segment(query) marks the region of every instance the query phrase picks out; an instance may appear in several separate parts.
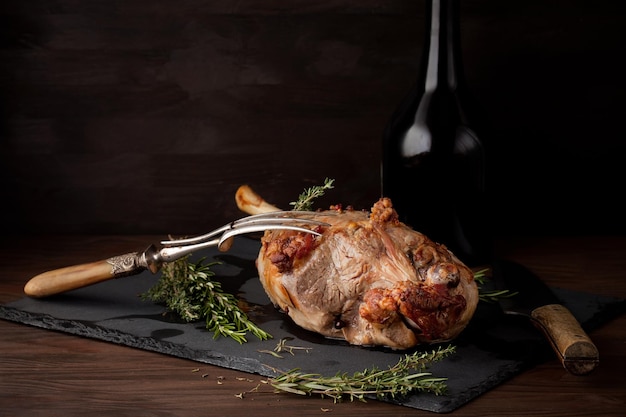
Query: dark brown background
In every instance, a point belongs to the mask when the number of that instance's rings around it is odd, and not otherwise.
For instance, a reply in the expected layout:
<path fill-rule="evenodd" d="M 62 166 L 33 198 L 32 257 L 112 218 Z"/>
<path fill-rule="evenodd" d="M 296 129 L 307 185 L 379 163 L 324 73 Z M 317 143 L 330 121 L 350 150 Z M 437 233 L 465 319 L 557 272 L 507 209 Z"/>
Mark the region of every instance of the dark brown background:
<path fill-rule="evenodd" d="M 424 1 L 406 0 L 260 0 L 226 1 L 192 0 L 3 0 L 0 9 L 0 185 L 3 210 L 2 233 L 200 233 L 240 216 L 232 197 L 238 185 L 248 182 L 270 201 L 285 208 L 306 187 L 321 183 L 326 176 L 337 179 L 329 200 L 367 208 L 379 195 L 378 178 L 381 133 L 389 116 L 415 78 L 423 37 Z M 622 0 L 548 1 L 461 0 L 463 48 L 467 82 L 491 123 L 492 185 L 497 231 L 502 234 L 605 234 L 625 232 L 623 213 L 625 135 L 624 131 L 626 68 L 623 60 L 626 8 Z"/>

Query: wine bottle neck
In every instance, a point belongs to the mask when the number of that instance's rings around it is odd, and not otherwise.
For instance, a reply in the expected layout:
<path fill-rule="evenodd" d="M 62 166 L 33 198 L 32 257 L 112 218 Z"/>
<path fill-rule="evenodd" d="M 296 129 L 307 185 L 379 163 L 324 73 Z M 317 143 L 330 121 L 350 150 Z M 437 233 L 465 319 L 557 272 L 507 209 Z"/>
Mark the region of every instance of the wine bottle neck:
<path fill-rule="evenodd" d="M 426 91 L 431 91 L 444 86 L 452 90 L 456 89 L 460 80 L 462 68 L 460 53 L 459 15 L 458 0 L 428 0 L 426 11 L 426 40 L 423 55 L 423 64 L 425 68 L 425 77 L 424 84 Z"/>

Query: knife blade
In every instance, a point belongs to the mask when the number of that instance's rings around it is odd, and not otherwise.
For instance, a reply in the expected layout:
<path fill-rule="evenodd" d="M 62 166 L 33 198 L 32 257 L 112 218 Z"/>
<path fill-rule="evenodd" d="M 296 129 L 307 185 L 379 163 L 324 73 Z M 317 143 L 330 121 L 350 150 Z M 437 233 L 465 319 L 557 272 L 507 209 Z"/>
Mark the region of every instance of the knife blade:
<path fill-rule="evenodd" d="M 569 310 L 562 305 L 560 301 L 543 281 L 525 266 L 509 260 L 499 260 L 494 262 L 492 272 L 492 280 L 497 290 L 509 290 L 512 297 L 502 297 L 497 300 L 505 314 L 520 315 L 529 317 L 533 324 L 542 331 L 565 368 L 569 372 L 575 375 L 585 375 L 591 372 L 599 363 L 599 353 L 595 345 Z"/>

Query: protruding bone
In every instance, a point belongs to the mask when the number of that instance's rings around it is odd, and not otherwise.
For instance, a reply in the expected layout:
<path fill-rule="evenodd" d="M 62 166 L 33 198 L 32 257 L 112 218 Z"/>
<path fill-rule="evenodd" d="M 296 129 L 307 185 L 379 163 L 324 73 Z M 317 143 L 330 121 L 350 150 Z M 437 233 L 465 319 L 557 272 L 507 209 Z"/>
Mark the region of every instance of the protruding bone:
<path fill-rule="evenodd" d="M 279 208 L 267 202 L 247 185 L 242 185 L 237 189 L 235 196 L 236 203 L 239 209 L 245 213 L 252 215 L 266 213 L 280 210 Z"/>

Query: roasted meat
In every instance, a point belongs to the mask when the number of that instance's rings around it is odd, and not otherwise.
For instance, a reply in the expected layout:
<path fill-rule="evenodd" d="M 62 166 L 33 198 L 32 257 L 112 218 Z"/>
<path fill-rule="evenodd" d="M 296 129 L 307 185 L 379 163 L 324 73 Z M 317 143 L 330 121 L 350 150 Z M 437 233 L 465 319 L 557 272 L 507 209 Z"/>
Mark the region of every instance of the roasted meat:
<path fill-rule="evenodd" d="M 331 225 L 317 229 L 321 236 L 283 230 L 265 231 L 256 264 L 262 285 L 273 304 L 287 314 L 297 325 L 330 338 L 344 339 L 354 345 L 386 346 L 395 349 L 407 349 L 417 345 L 448 341 L 457 337 L 470 321 L 478 303 L 479 295 L 473 272 L 443 245 L 437 243 L 399 221 L 390 199 L 382 198 L 373 205 L 370 212 L 346 209 L 336 206 L 310 215 Z M 237 191 L 236 200 L 240 209 L 251 214 L 279 209 L 266 202 L 247 186 L 243 186 Z"/>

